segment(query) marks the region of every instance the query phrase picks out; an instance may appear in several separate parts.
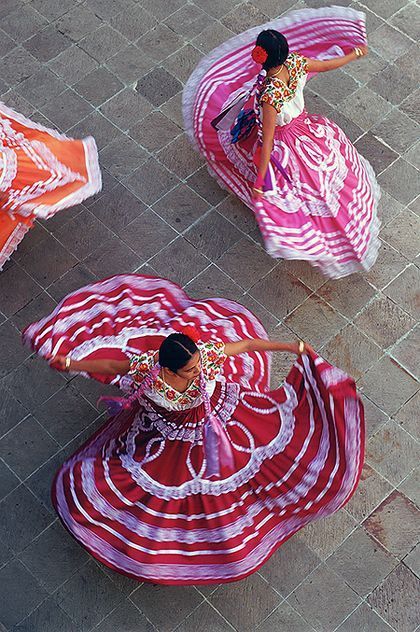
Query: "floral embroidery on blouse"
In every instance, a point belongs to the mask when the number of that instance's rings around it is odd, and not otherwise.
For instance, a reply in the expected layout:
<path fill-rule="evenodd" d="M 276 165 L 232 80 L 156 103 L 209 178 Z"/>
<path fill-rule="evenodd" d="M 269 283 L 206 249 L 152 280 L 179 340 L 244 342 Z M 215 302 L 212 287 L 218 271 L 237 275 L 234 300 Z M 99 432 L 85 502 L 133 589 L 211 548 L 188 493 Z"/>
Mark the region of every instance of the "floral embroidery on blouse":
<path fill-rule="evenodd" d="M 213 381 L 221 371 L 226 358 L 223 342 L 199 342 L 197 345 L 200 351 L 201 359 L 201 365 L 204 376 L 207 381 Z M 200 380 L 199 376 L 193 380 L 185 392 L 181 393 L 177 391 L 164 382 L 160 376 L 157 376 L 153 386 L 156 391 L 165 398 L 177 404 L 186 405 L 196 400 L 201 395 L 200 386 Z M 135 383 L 139 385 L 154 366 L 156 359 L 156 351 L 149 351 L 139 355 L 133 355 L 130 360 L 130 364 L 129 375 L 131 375 Z"/>
<path fill-rule="evenodd" d="M 301 77 L 305 76 L 308 72 L 307 59 L 297 53 L 291 53 L 287 58 L 285 65 L 289 73 L 289 85 L 277 78 L 273 77 L 266 77 L 261 89 L 258 100 L 260 104 L 265 102 L 273 106 L 279 114 L 283 103 L 292 99 L 295 95 L 296 88 Z"/>

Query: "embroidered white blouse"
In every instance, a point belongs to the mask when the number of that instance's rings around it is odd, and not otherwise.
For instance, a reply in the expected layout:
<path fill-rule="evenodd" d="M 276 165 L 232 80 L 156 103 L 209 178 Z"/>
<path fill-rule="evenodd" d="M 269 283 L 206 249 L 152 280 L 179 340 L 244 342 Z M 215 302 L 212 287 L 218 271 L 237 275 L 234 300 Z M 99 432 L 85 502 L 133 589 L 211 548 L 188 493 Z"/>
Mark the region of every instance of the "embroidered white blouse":
<path fill-rule="evenodd" d="M 153 386 L 145 390 L 145 395 L 159 406 L 168 410 L 184 410 L 202 405 L 202 398 L 200 388 L 200 380 L 199 376 L 193 380 L 185 391 L 181 393 L 163 381 L 161 377 L 157 375 Z M 223 342 L 198 342 L 197 346 L 200 352 L 201 360 L 201 368 L 206 381 L 206 389 L 209 395 L 213 394 L 217 380 L 222 380 L 221 370 L 226 359 Z M 135 384 L 140 385 L 155 364 L 156 360 L 156 351 L 149 351 L 139 355 L 133 355 L 130 360 L 130 367 L 128 375 L 132 378 Z"/>
<path fill-rule="evenodd" d="M 288 85 L 280 79 L 273 77 L 266 77 L 257 97 L 260 104 L 266 102 L 273 106 L 277 110 L 276 124 L 282 126 L 288 124 L 295 118 L 301 114 L 304 109 L 304 101 L 303 90 L 306 83 L 308 71 L 307 63 L 306 59 L 297 53 L 290 53 L 285 62 L 289 75 L 289 81 Z"/>

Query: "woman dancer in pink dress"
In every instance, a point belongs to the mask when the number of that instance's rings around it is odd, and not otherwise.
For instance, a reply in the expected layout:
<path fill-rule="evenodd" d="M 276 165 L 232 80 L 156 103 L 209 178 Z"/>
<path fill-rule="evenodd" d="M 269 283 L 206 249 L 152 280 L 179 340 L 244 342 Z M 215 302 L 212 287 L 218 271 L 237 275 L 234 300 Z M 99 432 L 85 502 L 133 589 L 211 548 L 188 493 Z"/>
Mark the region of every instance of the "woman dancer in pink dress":
<path fill-rule="evenodd" d="M 136 579 L 165 584 L 203 584 L 237 581 L 256 571 L 283 542 L 308 523 L 335 512 L 349 500 L 358 483 L 363 462 L 364 440 L 363 408 L 352 379 L 317 356 L 307 344 L 270 342 L 260 322 L 243 305 L 224 299 L 191 300 L 182 289 L 167 280 L 137 275 L 122 275 L 100 281 L 70 294 L 50 315 L 28 327 L 24 335 L 33 348 L 59 370 L 82 372 L 85 376 L 122 386 L 128 397 L 106 399 L 113 412 L 111 419 L 64 463 L 55 477 L 52 494 L 54 506 L 65 527 L 92 555 L 111 568 Z M 299 355 L 282 387 L 269 391 L 271 350 L 294 352 Z"/>
<path fill-rule="evenodd" d="M 210 53 L 199 65 L 190 78 L 184 92 L 184 115 L 186 128 L 194 144 L 206 159 L 210 171 L 224 187 L 232 191 L 254 211 L 268 251 L 273 257 L 307 260 L 328 276 L 337 278 L 371 267 L 376 259 L 379 246 L 377 208 L 380 192 L 371 166 L 357 151 L 341 129 L 332 121 L 322 116 L 310 114 L 305 110 L 303 90 L 309 75 L 338 68 L 367 54 L 364 14 L 348 8 L 332 7 L 318 10 L 309 9 L 295 12 L 261 27 L 252 29 L 230 40 Z"/>

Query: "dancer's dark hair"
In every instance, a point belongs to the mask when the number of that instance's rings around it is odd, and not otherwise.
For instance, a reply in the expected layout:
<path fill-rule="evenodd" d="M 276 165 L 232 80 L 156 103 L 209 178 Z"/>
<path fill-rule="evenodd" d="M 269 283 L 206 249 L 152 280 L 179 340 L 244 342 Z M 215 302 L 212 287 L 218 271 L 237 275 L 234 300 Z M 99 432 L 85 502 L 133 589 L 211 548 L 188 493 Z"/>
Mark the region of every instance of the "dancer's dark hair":
<path fill-rule="evenodd" d="M 167 368 L 174 372 L 176 372 L 187 364 L 191 358 L 198 350 L 198 349 L 194 341 L 188 336 L 182 333 L 172 333 L 162 343 L 159 350 L 159 362 L 160 366 Z"/>
<path fill-rule="evenodd" d="M 269 29 L 261 32 L 258 36 L 256 42 L 256 46 L 259 46 L 267 52 L 267 58 L 263 65 L 263 69 L 267 71 L 274 67 L 281 65 L 286 60 L 289 53 L 289 48 L 287 40 L 284 35 L 275 30 Z"/>

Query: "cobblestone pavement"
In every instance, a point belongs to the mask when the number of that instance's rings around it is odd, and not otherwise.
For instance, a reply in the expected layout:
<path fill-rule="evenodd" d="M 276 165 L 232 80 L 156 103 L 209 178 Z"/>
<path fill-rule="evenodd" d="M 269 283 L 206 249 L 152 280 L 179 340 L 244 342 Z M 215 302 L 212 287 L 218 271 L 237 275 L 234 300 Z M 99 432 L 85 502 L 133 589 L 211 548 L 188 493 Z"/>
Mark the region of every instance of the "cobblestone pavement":
<path fill-rule="evenodd" d="M 370 0 L 350 4 L 367 12 L 371 51 L 368 58 L 312 80 L 306 92 L 308 109 L 328 115 L 340 124 L 377 171 L 382 189 L 382 246 L 378 262 L 370 273 L 329 282 L 306 264 L 272 260 L 265 254 L 252 213 L 214 183 L 182 132 L 181 95 L 183 84 L 201 56 L 230 36 L 292 8 L 327 5 L 323 1 L 243 0 L 0 0 L 0 93 L 4 102 L 40 122 L 78 137 L 93 133 L 99 146 L 104 178 L 103 193 L 31 230 L 0 277 L 0 536 L 1 630 L 35 632 L 181 631 L 342 632 L 412 632 L 419 623 L 415 596 L 420 566 L 415 524 L 419 489 L 419 455 L 418 330 L 419 247 L 418 152 L 419 55 L 415 42 L 419 34 L 420 9 L 413 0 Z M 184 286 L 193 297 L 220 295 L 238 300 L 258 314 L 272 334 L 287 340 L 298 335 L 312 342 L 321 353 L 357 378 L 366 406 L 368 438 L 364 476 L 352 501 L 337 514 L 302 531 L 285 544 L 260 571 L 244 581 L 231 585 L 177 588 L 140 584 L 108 571 L 89 557 L 62 528 L 50 506 L 49 491 L 53 473 L 64 458 L 104 421 L 94 406 L 101 387 L 78 378 L 68 379 L 52 371 L 20 345 L 21 328 L 50 311 L 66 293 L 95 279 L 131 270 L 166 276 Z M 285 375 L 291 358 L 278 357 L 274 366 L 277 379 Z M 349 0 L 334 0 L 334 4 L 349 5 Z"/>

